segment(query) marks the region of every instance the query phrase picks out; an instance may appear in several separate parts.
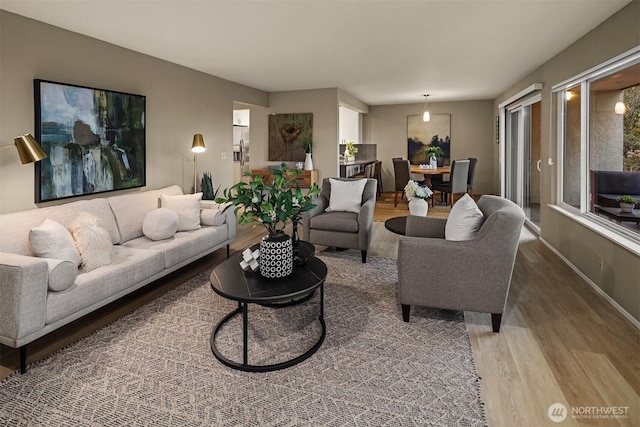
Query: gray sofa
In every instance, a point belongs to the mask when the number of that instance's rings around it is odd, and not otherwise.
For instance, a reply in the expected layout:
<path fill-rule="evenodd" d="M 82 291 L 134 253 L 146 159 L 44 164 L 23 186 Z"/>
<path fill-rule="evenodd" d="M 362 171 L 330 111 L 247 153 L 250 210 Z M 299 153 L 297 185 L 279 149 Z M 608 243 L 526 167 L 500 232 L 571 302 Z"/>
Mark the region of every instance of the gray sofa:
<path fill-rule="evenodd" d="M 20 368 L 24 373 L 26 362 L 26 345 L 33 341 L 206 255 L 226 246 L 228 255 L 229 245 L 236 237 L 236 220 L 232 209 L 225 213 L 219 212 L 218 225 L 206 226 L 190 231 L 179 231 L 172 237 L 154 242 L 143 235 L 143 222 L 148 213 L 158 207 L 160 195 L 182 195 L 182 190 L 177 185 L 161 189 L 88 200 L 80 200 L 65 204 L 0 215 L 0 331 L 0 343 L 20 349 Z M 113 247 L 112 263 L 87 272 L 80 271 L 68 288 L 60 291 L 52 290 L 50 274 L 60 260 L 35 257 L 29 243 L 30 230 L 41 225 L 47 218 L 67 227 L 79 212 L 86 212 L 96 217 L 101 227 L 109 233 Z"/>
<path fill-rule="evenodd" d="M 404 321 L 409 322 L 410 305 L 456 310 L 465 310 L 492 314 L 492 330 L 498 333 L 509 289 L 524 217 L 522 209 L 509 200 L 495 196 L 482 195 L 477 204 L 484 217 L 481 227 L 476 237 L 470 240 L 458 241 L 445 240 L 445 226 L 448 219 L 408 216 L 406 224 L 406 235 L 400 237 L 398 249 L 398 298 L 402 308 Z"/>

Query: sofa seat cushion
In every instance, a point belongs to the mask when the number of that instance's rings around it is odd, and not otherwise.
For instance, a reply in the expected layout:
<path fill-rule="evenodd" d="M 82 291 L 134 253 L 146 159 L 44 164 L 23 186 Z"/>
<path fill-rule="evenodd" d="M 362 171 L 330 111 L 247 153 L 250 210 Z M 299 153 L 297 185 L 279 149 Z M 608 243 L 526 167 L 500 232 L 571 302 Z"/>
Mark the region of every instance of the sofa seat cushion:
<path fill-rule="evenodd" d="M 358 222 L 358 213 L 337 211 L 335 212 L 326 212 L 319 215 L 315 216 L 310 219 L 310 229 L 331 231 L 357 233 L 359 229 Z"/>
<path fill-rule="evenodd" d="M 159 251 L 164 257 L 164 267 L 169 268 L 192 258 L 209 250 L 213 247 L 227 240 L 229 237 L 228 227 L 224 226 L 212 226 L 184 232 L 178 232 L 172 237 L 168 239 L 158 241 L 154 241 L 144 236 L 127 242 L 124 246 L 132 248 Z"/>
<path fill-rule="evenodd" d="M 162 271 L 164 267 L 162 254 L 156 251 L 147 251 L 114 245 L 114 255 L 112 263 L 98 268 L 89 272 L 79 274 L 73 285 L 64 291 L 47 293 L 46 324 L 52 323 L 112 296 L 145 280 Z"/>

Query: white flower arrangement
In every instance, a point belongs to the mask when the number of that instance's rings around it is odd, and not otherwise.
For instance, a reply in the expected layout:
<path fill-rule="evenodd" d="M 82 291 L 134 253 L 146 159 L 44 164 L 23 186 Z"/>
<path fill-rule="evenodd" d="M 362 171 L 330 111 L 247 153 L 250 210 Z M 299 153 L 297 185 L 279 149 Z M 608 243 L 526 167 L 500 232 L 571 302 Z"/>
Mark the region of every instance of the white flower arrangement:
<path fill-rule="evenodd" d="M 430 197 L 434 193 L 429 188 L 425 186 L 421 186 L 414 181 L 410 179 L 404 188 L 404 190 L 409 200 L 416 198 L 421 199 L 426 199 Z"/>

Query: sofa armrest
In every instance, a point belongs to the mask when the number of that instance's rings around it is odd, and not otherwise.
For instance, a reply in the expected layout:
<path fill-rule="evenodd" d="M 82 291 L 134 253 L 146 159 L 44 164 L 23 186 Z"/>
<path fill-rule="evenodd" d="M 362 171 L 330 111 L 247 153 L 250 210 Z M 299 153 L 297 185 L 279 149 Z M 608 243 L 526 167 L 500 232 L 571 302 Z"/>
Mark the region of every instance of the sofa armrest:
<path fill-rule="evenodd" d="M 501 259 L 500 254 L 495 254 L 490 251 L 482 238 L 465 241 L 450 241 L 438 238 L 429 238 L 400 236 L 398 246 L 398 299 L 401 304 L 468 310 L 481 312 L 502 313 L 510 283 L 513 259 Z"/>
<path fill-rule="evenodd" d="M 447 220 L 446 218 L 421 217 L 413 215 L 408 215 L 406 222 L 406 228 L 405 235 L 408 236 L 432 238 L 445 238 L 445 228 Z"/>
<path fill-rule="evenodd" d="M 302 239 L 309 241 L 309 225 L 311 218 L 324 212 L 328 206 L 325 198 L 318 196 L 312 196 L 312 203 L 316 205 L 314 208 L 308 211 L 302 213 L 300 225 L 302 226 Z"/>
<path fill-rule="evenodd" d="M 18 340 L 41 329 L 45 324 L 49 266 L 46 260 L 28 256 L 0 252 L 0 337 L 5 344 L 16 347 Z"/>
<path fill-rule="evenodd" d="M 361 250 L 367 250 L 370 244 L 372 236 L 373 219 L 374 215 L 375 203 L 375 198 L 367 200 L 362 206 L 358 216 L 359 238 L 359 246 Z"/>
<path fill-rule="evenodd" d="M 228 228 L 229 236 L 229 240 L 235 240 L 237 229 L 237 221 L 233 207 L 229 207 L 224 213 L 224 224 L 226 224 Z"/>

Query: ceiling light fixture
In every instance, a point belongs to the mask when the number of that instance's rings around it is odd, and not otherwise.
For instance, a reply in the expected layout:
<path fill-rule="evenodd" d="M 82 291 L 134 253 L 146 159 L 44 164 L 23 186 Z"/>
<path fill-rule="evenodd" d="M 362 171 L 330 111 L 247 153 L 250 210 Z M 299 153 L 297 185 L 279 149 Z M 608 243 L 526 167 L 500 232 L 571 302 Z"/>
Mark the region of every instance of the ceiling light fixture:
<path fill-rule="evenodd" d="M 614 107 L 615 114 L 623 115 L 626 113 L 627 109 L 626 105 L 621 101 L 617 101 Z"/>
<path fill-rule="evenodd" d="M 426 94 L 424 95 L 425 99 L 425 110 L 423 114 L 423 122 L 429 122 L 430 120 L 430 113 L 428 110 L 428 98 L 429 94 Z"/>

